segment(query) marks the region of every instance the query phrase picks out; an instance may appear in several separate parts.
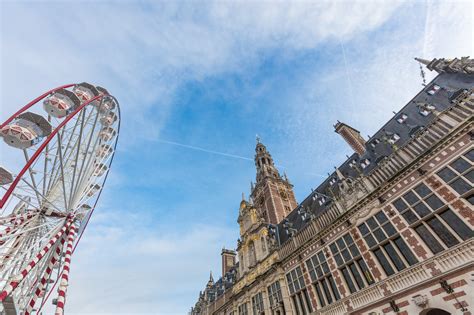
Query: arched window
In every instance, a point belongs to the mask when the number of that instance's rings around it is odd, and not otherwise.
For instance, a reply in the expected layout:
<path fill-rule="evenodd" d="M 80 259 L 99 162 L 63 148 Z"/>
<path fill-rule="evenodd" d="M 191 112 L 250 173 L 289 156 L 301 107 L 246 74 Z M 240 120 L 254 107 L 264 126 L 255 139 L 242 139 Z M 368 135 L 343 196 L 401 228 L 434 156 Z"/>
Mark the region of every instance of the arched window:
<path fill-rule="evenodd" d="M 255 246 L 253 241 L 252 240 L 249 244 L 249 267 L 254 266 L 256 263 L 256 257 Z"/>

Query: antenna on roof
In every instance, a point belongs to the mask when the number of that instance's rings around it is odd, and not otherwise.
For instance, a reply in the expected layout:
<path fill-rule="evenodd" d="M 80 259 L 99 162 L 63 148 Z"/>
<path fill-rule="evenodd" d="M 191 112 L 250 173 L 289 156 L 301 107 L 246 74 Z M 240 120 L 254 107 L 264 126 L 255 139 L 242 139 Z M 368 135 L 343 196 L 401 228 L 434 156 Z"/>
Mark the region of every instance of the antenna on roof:
<path fill-rule="evenodd" d="M 419 62 L 420 74 L 420 75 L 422 79 L 422 86 L 426 86 L 426 80 L 425 73 L 422 66 L 421 62 Z"/>

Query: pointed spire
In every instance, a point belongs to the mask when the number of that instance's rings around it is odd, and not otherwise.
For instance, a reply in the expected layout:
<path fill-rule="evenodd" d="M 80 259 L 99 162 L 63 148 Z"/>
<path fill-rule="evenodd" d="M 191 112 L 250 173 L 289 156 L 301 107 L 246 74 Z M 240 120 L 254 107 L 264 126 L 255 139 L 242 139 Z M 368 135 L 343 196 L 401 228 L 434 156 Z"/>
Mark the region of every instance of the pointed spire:
<path fill-rule="evenodd" d="M 263 178 L 267 176 L 275 177 L 279 178 L 279 174 L 275 166 L 271 155 L 268 151 L 264 144 L 258 139 L 255 150 L 256 152 L 255 159 L 255 163 L 257 170 L 257 183 Z"/>
<path fill-rule="evenodd" d="M 341 172 L 339 169 L 340 168 L 335 167 L 335 171 L 337 176 L 339 179 L 339 180 L 343 180 L 345 177 Z"/>
<path fill-rule="evenodd" d="M 435 71 L 439 73 L 457 73 L 474 74 L 474 60 L 467 57 L 461 57 L 460 59 L 456 58 L 452 59 L 439 58 L 439 59 L 435 58 L 430 61 L 425 59 L 419 58 L 415 58 L 415 60 L 424 65 L 431 71 Z"/>
<path fill-rule="evenodd" d="M 426 65 L 424 66 L 428 66 L 431 62 L 431 61 L 424 59 L 415 57 L 414 59 L 420 63 Z"/>
<path fill-rule="evenodd" d="M 246 193 L 242 192 L 242 201 L 245 201 L 245 194 Z"/>
<path fill-rule="evenodd" d="M 210 274 L 209 283 L 213 283 L 212 284 L 214 283 L 213 274 L 212 276 L 212 271 L 211 269 Z"/>
<path fill-rule="evenodd" d="M 257 133 L 256 135 L 256 140 L 257 144 L 260 143 L 260 137 Z"/>

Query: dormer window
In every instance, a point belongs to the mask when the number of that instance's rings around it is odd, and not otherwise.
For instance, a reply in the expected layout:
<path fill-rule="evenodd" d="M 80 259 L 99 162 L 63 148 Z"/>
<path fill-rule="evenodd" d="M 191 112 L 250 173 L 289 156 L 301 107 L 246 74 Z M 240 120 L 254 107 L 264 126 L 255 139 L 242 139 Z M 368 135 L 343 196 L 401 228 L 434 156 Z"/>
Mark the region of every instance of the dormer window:
<path fill-rule="evenodd" d="M 349 162 L 349 167 L 354 168 L 356 167 L 356 160 L 351 160 L 353 161 Z"/>
<path fill-rule="evenodd" d="M 364 169 L 368 166 L 370 165 L 370 160 L 368 159 L 363 159 L 361 162 L 361 167 Z"/>
<path fill-rule="evenodd" d="M 397 122 L 401 124 L 405 122 L 408 117 L 405 113 L 403 113 L 397 118 Z"/>
<path fill-rule="evenodd" d="M 377 139 L 377 138 L 373 140 L 370 144 L 371 147 L 374 148 L 375 148 L 378 143 L 380 143 L 380 139 Z"/>
<path fill-rule="evenodd" d="M 439 85 L 434 84 L 434 85 L 430 87 L 427 91 L 428 94 L 433 95 L 437 93 L 441 88 Z"/>
<path fill-rule="evenodd" d="M 318 202 L 320 206 L 324 205 L 326 202 L 326 198 L 324 196 L 320 196 L 318 199 Z"/>
<path fill-rule="evenodd" d="M 329 184 L 332 185 L 336 183 L 336 177 L 335 179 L 334 177 L 330 179 Z"/>
<path fill-rule="evenodd" d="M 421 115 L 426 117 L 427 116 L 436 109 L 436 106 L 427 103 L 423 103 L 419 105 L 419 112 Z"/>
<path fill-rule="evenodd" d="M 387 141 L 389 142 L 387 143 L 393 144 L 397 142 L 400 138 L 400 136 L 396 133 L 392 134 L 391 136 L 389 136 Z"/>

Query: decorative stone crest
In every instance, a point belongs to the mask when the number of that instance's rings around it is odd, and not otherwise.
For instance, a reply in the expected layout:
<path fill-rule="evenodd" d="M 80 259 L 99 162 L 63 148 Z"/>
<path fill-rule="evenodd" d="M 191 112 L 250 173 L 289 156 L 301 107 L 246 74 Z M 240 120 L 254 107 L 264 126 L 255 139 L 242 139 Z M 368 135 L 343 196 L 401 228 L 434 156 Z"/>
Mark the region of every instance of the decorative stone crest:
<path fill-rule="evenodd" d="M 424 308 L 428 305 L 429 300 L 427 296 L 425 295 L 416 295 L 412 297 L 413 302 L 419 307 Z"/>

